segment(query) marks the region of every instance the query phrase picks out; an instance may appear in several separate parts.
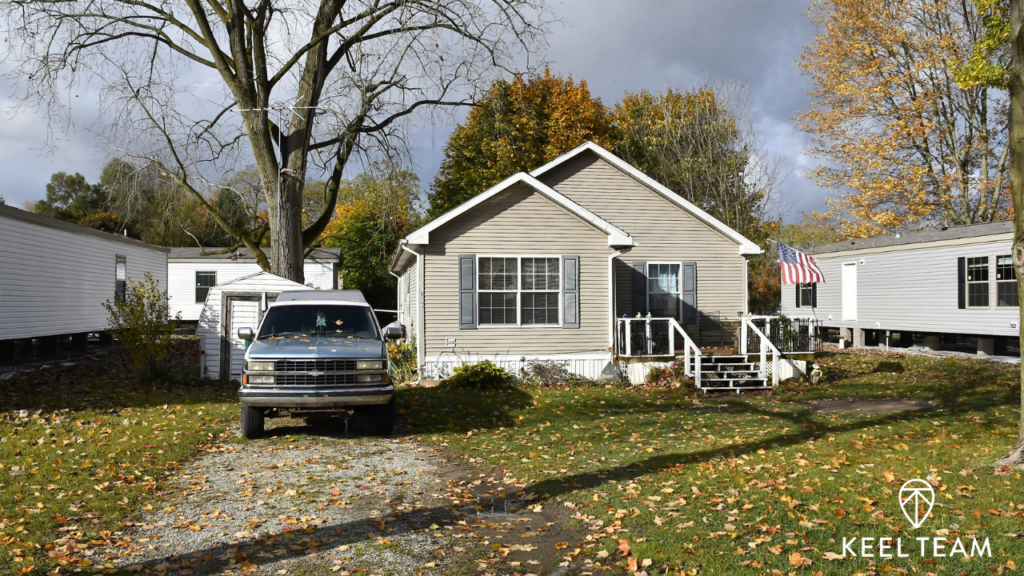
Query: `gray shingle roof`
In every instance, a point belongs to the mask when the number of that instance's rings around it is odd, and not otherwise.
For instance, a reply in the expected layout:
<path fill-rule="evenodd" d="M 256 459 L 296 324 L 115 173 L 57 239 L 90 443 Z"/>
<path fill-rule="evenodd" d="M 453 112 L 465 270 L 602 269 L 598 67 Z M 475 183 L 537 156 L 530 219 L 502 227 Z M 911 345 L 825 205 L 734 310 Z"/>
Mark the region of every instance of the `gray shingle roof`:
<path fill-rule="evenodd" d="M 834 243 L 807 250 L 807 254 L 826 254 L 857 250 L 926 243 L 947 240 L 975 238 L 1011 233 L 1015 230 L 1013 221 L 1000 221 L 996 222 L 949 227 L 945 228 L 932 228 L 914 231 L 902 232 L 899 237 L 892 235 L 881 235 L 869 238 Z"/>
<path fill-rule="evenodd" d="M 240 248 L 232 253 L 210 254 L 203 255 L 203 251 L 212 252 L 223 250 L 223 248 L 172 247 L 168 257 L 169 261 L 186 260 L 254 260 L 252 253 L 246 248 Z M 306 257 L 306 261 L 329 262 L 338 262 L 340 258 L 341 248 L 316 248 Z"/>

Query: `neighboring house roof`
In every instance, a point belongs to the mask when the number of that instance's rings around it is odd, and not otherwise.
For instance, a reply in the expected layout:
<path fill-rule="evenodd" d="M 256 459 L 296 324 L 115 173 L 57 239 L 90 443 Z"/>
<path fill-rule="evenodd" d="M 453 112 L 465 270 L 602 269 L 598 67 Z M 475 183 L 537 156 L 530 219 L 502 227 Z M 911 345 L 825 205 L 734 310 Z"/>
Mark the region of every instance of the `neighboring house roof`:
<path fill-rule="evenodd" d="M 634 246 L 635 242 L 630 235 L 548 186 L 526 173 L 517 173 L 468 201 L 449 211 L 411 234 L 405 239 L 408 244 L 425 245 L 430 244 L 430 233 L 434 230 L 517 184 L 525 184 L 571 213 L 608 235 L 608 245 L 616 247 Z"/>
<path fill-rule="evenodd" d="M 255 261 L 254 255 L 246 248 L 240 248 L 233 252 L 229 253 L 203 254 L 203 252 L 214 252 L 224 250 L 223 248 L 172 247 L 168 258 L 169 262 L 182 261 L 207 261 L 214 260 L 237 261 Z M 305 259 L 306 261 L 321 262 L 338 262 L 340 258 L 341 248 L 315 248 Z"/>
<path fill-rule="evenodd" d="M 6 217 L 54 229 L 80 234 L 94 236 L 107 240 L 160 251 L 166 253 L 170 251 L 167 247 L 159 246 L 121 235 L 106 232 L 72 223 L 41 215 L 28 211 L 0 204 L 0 217 Z"/>
<path fill-rule="evenodd" d="M 958 240 L 982 239 L 992 236 L 1012 235 L 1014 231 L 1014 225 L 1012 221 L 1001 221 L 988 223 L 938 228 L 932 228 L 900 233 L 899 236 L 893 235 L 881 235 L 868 238 L 834 243 L 807 250 L 808 254 L 820 255 L 865 250 L 896 248 L 901 246 Z"/>
<path fill-rule="evenodd" d="M 739 244 L 739 253 L 745 255 L 753 255 L 760 254 L 764 251 L 756 244 L 703 210 L 645 174 L 630 164 L 594 142 L 589 141 L 556 158 L 550 162 L 530 172 L 530 176 L 537 177 L 584 152 L 592 152 L 633 178 L 680 207 Z"/>

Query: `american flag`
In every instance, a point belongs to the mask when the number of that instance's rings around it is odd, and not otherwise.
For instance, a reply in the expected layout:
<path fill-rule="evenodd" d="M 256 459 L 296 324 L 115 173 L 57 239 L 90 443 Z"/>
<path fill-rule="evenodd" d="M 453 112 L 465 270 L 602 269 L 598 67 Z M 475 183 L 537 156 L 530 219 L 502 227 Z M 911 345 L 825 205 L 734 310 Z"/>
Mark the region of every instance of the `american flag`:
<path fill-rule="evenodd" d="M 815 260 L 811 257 L 794 249 L 779 243 L 778 252 L 781 266 L 782 284 L 825 283 L 824 277 Z"/>

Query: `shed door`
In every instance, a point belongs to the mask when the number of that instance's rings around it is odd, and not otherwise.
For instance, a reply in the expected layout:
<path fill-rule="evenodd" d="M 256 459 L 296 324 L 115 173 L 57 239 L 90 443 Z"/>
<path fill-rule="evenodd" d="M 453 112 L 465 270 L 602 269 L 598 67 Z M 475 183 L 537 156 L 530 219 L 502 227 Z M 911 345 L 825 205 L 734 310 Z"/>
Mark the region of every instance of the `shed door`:
<path fill-rule="evenodd" d="M 856 263 L 844 263 L 842 269 L 842 321 L 857 321 L 857 267 Z"/>
<path fill-rule="evenodd" d="M 248 297 L 228 297 L 226 302 L 227 308 L 225 315 L 227 319 L 226 328 L 227 332 L 224 336 L 227 350 L 226 355 L 228 362 L 222 365 L 222 371 L 227 369 L 226 379 L 241 381 L 245 350 L 245 342 L 237 337 L 237 332 L 239 328 L 249 327 L 256 331 L 259 323 L 260 305 L 259 299 Z"/>

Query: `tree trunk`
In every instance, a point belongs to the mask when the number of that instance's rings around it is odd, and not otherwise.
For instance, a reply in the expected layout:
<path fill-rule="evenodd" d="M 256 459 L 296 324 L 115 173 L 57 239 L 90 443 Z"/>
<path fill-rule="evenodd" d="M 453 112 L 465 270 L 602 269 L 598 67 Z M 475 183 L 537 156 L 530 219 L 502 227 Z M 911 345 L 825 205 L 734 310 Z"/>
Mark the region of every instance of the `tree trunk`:
<path fill-rule="evenodd" d="M 271 243 L 271 272 L 295 282 L 304 283 L 302 230 L 302 183 L 298 178 L 281 178 L 276 209 L 270 213 L 272 234 Z"/>
<path fill-rule="evenodd" d="M 1008 72 L 1008 81 L 1010 105 L 1009 149 L 1010 148 L 1008 172 L 1014 211 L 1014 225 L 1015 231 L 1013 251 L 1013 258 L 1017 274 L 1019 303 L 1021 306 L 1018 324 L 1020 345 L 1024 350 L 1024 38 L 1020 38 L 1024 30 L 1024 0 L 1010 0 L 1011 38 L 1011 60 Z M 1021 399 L 1021 421 L 1018 440 L 1013 450 L 998 461 L 998 465 L 1024 465 L 1024 363 L 1020 363 L 1020 370 L 1022 394 Z"/>

